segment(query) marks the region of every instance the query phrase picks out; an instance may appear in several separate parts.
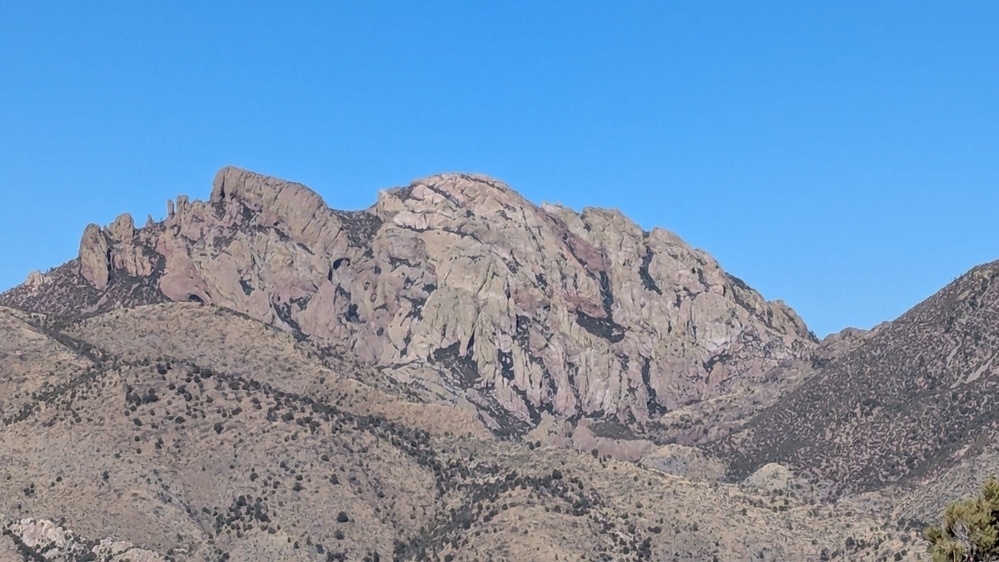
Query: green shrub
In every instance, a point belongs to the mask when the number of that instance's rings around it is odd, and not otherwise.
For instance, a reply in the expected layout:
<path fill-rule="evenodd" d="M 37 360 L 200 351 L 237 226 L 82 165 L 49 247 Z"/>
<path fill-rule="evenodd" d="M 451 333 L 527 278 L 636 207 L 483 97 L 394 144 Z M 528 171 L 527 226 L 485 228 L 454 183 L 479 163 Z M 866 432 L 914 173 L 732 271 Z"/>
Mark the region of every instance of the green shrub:
<path fill-rule="evenodd" d="M 930 545 L 927 552 L 932 556 L 933 562 L 985 562 L 999 559 L 999 482 L 995 477 L 991 477 L 984 482 L 978 495 L 949 504 L 945 512 L 942 526 L 927 527 L 924 534 Z"/>

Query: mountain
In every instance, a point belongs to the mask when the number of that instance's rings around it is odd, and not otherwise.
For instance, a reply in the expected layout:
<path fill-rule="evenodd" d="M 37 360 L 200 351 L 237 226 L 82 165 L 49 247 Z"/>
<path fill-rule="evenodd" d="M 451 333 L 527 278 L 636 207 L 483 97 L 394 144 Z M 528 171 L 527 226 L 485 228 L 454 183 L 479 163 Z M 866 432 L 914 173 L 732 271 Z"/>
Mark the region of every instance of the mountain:
<path fill-rule="evenodd" d="M 793 396 L 803 395 L 842 361 L 886 333 L 849 331 L 818 342 L 791 308 L 765 299 L 706 255 L 663 229 L 643 230 L 616 211 L 534 205 L 497 180 L 465 174 L 438 175 L 380 193 L 374 206 L 362 211 L 336 211 L 305 186 L 226 167 L 216 175 L 208 201 L 168 201 L 166 218 L 137 228 L 129 215 L 84 230 L 79 257 L 0 295 L 0 421 L 0 555 L 15 560 L 683 560 L 916 560 L 923 547 L 899 503 L 887 495 L 823 494 L 814 473 L 794 456 L 776 465 L 759 428 Z"/>
<path fill-rule="evenodd" d="M 999 469 L 995 437 L 999 429 L 999 347 L 999 262 L 977 266 L 896 320 L 881 326 L 851 350 L 831 359 L 803 383 L 750 420 L 743 429 L 714 444 L 716 451 L 730 462 L 730 478 L 741 479 L 767 463 L 778 462 L 827 488 L 832 496 L 887 489 L 906 491 L 906 502 L 917 505 L 907 510 L 907 515 L 935 519 L 945 502 L 975 489 L 987 473 Z"/>
<path fill-rule="evenodd" d="M 799 317 L 781 302 L 768 302 L 739 279 L 723 271 L 713 259 L 661 228 L 647 233 L 616 211 L 585 209 L 581 214 L 557 205 L 536 206 L 500 182 L 481 176 L 449 174 L 418 180 L 407 187 L 382 191 L 371 209 L 349 212 L 329 209 L 319 195 L 304 186 L 228 167 L 217 173 L 209 200 L 168 202 L 168 217 L 136 229 L 131 216 L 123 215 L 106 228 L 90 224 L 84 233 L 78 258 L 0 296 L 0 304 L 32 312 L 59 315 L 90 314 L 154 303 L 195 301 L 232 310 L 314 342 L 353 353 L 392 385 L 400 385 L 430 401 L 471 404 L 491 432 L 521 437 L 548 417 L 574 425 L 584 418 L 613 420 L 657 441 L 695 442 L 711 429 L 669 423 L 671 412 L 729 394 L 735 385 L 770 388 L 775 367 L 795 360 L 809 362 L 818 344 Z"/>
<path fill-rule="evenodd" d="M 9 531 L 0 539 L 0 553 L 19 553 L 17 560 L 82 560 L 87 547 L 120 544 L 118 559 L 104 552 L 99 560 L 506 560 L 810 560 L 833 555 L 872 560 L 909 559 L 916 548 L 912 532 L 897 532 L 886 519 L 863 514 L 866 503 L 815 504 L 771 470 L 755 487 L 685 479 L 633 464 L 536 441 L 503 441 L 485 429 L 472 408 L 426 403 L 400 389 L 381 388 L 371 369 L 343 354 L 339 359 L 310 342 L 226 309 L 194 303 L 166 303 L 111 311 L 73 320 L 0 308 L 5 333 L 3 375 L 13 389 L 3 407 L 4 428 L 0 440 L 0 510 Z M 50 520 L 80 535 L 57 532 Z M 108 537 L 102 544 L 72 537 Z"/>

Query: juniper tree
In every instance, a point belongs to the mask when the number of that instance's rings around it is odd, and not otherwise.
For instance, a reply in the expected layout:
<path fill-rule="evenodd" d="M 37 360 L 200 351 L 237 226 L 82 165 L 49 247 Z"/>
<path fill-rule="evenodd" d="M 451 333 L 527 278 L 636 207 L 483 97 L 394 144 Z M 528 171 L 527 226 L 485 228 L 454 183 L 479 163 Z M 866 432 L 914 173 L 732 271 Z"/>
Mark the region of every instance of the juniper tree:
<path fill-rule="evenodd" d="M 928 552 L 932 557 L 933 562 L 999 562 L 999 480 L 991 476 L 983 483 L 980 494 L 951 503 L 945 511 L 942 525 L 926 528 L 925 537 L 929 542 Z"/>

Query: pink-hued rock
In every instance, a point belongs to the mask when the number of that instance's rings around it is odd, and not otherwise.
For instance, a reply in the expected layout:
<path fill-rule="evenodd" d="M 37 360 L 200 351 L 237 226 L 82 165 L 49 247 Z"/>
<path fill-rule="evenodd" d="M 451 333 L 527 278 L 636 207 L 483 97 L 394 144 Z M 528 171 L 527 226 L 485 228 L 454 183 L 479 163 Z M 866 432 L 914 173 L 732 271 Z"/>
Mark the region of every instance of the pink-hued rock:
<path fill-rule="evenodd" d="M 474 174 L 440 174 L 380 193 L 375 205 L 364 211 L 347 212 L 330 209 L 318 194 L 302 185 L 227 166 L 216 175 L 209 201 L 171 201 L 167 219 L 135 231 L 129 215 L 120 216 L 106 233 L 95 225 L 88 226 L 81 244 L 79 274 L 94 289 L 81 298 L 56 289 L 76 282 L 70 273 L 56 271 L 43 290 L 15 289 L 0 297 L 0 303 L 49 313 L 105 309 L 153 302 L 195 300 L 229 308 L 321 343 L 344 345 L 364 361 L 436 399 L 474 403 L 497 431 L 517 431 L 536 425 L 545 411 L 562 419 L 604 415 L 640 426 L 654 422 L 670 410 L 728 393 L 737 380 L 752 384 L 783 361 L 807 355 L 817 344 L 799 317 L 781 301 L 770 302 L 721 268 L 715 260 L 664 229 L 644 230 L 617 211 L 589 208 L 579 212 L 557 205 L 536 206 L 501 182 Z"/>
<path fill-rule="evenodd" d="M 86 227 L 81 241 L 79 255 L 80 275 L 98 290 L 102 290 L 106 288 L 109 282 L 110 271 L 109 242 L 97 224 L 91 224 Z"/>

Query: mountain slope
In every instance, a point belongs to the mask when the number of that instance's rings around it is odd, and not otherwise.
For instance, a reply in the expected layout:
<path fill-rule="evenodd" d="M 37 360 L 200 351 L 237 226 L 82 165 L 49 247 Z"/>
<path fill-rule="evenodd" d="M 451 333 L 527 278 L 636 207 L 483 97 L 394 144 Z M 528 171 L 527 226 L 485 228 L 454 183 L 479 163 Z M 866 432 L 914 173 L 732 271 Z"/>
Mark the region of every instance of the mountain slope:
<path fill-rule="evenodd" d="M 964 460 L 991 449 L 999 428 L 999 280 L 999 261 L 976 267 L 896 320 L 880 328 L 854 350 L 836 358 L 792 392 L 750 421 L 743 430 L 718 443 L 717 449 L 732 462 L 730 477 L 742 478 L 769 461 L 787 464 L 807 477 L 825 482 L 833 495 L 879 489 L 892 484 L 926 482 Z"/>
<path fill-rule="evenodd" d="M 673 477 L 632 464 L 549 446 L 498 440 L 478 422 L 474 410 L 423 404 L 403 393 L 366 384 L 348 354 L 323 356 L 313 346 L 250 319 L 210 306 L 177 303 L 118 310 L 78 320 L 23 315 L 0 310 L 25 337 L 14 352 L 49 349 L 60 353 L 32 359 L 45 372 L 73 360 L 77 366 L 62 383 L 32 397 L 24 414 L 6 422 L 0 440 L 0 511 L 17 521 L 45 517 L 89 537 L 111 537 L 175 560 L 667 560 L 805 560 L 836 552 L 859 560 L 913 559 L 912 534 L 895 531 L 889 522 L 865 516 L 853 504 L 818 505 L 789 493 L 772 493 Z"/>

